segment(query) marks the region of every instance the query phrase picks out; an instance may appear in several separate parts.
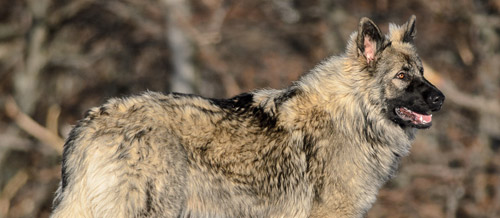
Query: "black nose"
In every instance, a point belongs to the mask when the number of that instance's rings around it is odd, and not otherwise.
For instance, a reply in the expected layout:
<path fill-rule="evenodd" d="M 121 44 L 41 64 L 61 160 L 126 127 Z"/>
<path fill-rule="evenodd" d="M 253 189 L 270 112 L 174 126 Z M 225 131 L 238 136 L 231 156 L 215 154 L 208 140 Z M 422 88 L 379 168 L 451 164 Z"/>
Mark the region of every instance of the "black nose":
<path fill-rule="evenodd" d="M 442 93 L 438 91 L 439 92 L 435 92 L 428 96 L 427 101 L 427 102 L 431 108 L 432 111 L 436 111 L 440 110 L 445 98 L 445 97 Z"/>

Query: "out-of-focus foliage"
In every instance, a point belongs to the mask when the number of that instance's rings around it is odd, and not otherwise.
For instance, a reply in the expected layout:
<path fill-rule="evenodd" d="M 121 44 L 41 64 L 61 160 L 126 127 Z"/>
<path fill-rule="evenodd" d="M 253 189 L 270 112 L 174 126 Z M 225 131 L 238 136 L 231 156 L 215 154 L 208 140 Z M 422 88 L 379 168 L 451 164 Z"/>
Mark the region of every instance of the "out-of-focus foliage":
<path fill-rule="evenodd" d="M 101 104 L 110 97 L 119 97 L 151 90 L 165 92 L 176 91 L 181 83 L 194 93 L 210 97 L 226 97 L 257 88 L 284 88 L 327 56 L 342 54 L 349 35 L 356 30 L 359 19 L 364 16 L 371 17 L 386 33 L 390 22 L 404 24 L 411 14 L 417 15 L 417 35 L 416 44 L 421 57 L 435 75 L 431 79 L 438 87 L 443 88 L 448 98 L 441 112 L 434 114 L 434 126 L 428 130 L 420 131 L 410 156 L 405 158 L 397 176 L 380 191 L 379 198 L 367 217 L 500 217 L 500 112 L 493 109 L 498 106 L 500 92 L 500 0 L 451 1 L 413 0 L 406 1 L 384 0 L 369 1 L 355 0 L 317 0 L 309 1 L 275 0 L 232 1 L 216 0 L 0 0 L 0 217 L 46 217 L 50 214 L 51 201 L 60 176 L 59 136 L 64 139 L 71 128 L 88 108 Z M 13 96 L 19 107 L 19 112 L 9 96 Z M 475 102 L 493 102 L 481 106 Z M 446 85 L 456 88 L 447 92 Z"/>

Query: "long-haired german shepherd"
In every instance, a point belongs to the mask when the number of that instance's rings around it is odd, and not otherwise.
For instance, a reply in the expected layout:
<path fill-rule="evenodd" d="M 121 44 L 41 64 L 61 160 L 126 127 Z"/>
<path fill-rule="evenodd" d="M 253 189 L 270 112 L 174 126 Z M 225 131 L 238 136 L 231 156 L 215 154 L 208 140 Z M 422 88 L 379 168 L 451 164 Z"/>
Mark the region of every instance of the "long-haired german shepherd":
<path fill-rule="evenodd" d="M 165 95 L 151 92 L 123 99 L 112 99 L 102 106 L 91 109 L 72 131 L 65 144 L 62 167 L 62 181 L 56 195 L 52 217 L 336 217 L 362 217 L 375 201 L 378 190 L 394 173 L 401 157 L 407 155 L 416 130 L 431 127 L 432 113 L 441 109 L 445 96 L 424 78 L 424 70 L 413 43 L 416 32 L 414 15 L 406 24 L 399 26 L 391 24 L 389 33 L 385 36 L 369 18 L 362 18 L 357 32 L 352 34 L 345 54 L 328 58 L 285 90 L 260 90 L 242 94 L 230 99 L 211 99 L 198 96 L 175 93 Z"/>

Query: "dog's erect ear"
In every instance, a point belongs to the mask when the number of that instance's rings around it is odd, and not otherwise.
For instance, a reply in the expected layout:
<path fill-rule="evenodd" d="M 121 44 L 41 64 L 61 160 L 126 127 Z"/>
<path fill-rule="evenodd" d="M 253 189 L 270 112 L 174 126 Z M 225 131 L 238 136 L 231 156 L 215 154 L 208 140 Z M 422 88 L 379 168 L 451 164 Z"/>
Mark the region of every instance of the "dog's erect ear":
<path fill-rule="evenodd" d="M 416 35 L 416 31 L 417 33 L 415 22 L 416 24 L 416 16 L 414 15 L 412 15 L 406 24 L 405 31 L 403 38 L 403 42 L 413 43 L 413 41 Z"/>
<path fill-rule="evenodd" d="M 359 51 L 363 54 L 366 59 L 367 63 L 374 61 L 377 53 L 384 47 L 383 42 L 384 44 L 384 39 L 382 34 L 380 30 L 376 24 L 371 20 L 369 18 L 363 17 L 360 21 L 358 29 L 357 44 Z"/>

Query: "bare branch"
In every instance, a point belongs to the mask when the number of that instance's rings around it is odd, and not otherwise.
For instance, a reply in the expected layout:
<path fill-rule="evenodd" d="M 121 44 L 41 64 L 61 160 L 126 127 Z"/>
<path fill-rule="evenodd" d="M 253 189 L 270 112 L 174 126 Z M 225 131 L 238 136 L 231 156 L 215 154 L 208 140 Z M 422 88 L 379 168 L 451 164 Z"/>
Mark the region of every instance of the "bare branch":
<path fill-rule="evenodd" d="M 50 146 L 54 150 L 58 153 L 62 155 L 64 140 L 39 124 L 24 113 L 20 111 L 14 99 L 10 95 L 5 102 L 5 107 L 6 115 L 16 122 L 19 127 L 43 143 Z"/>
<path fill-rule="evenodd" d="M 52 25 L 56 25 L 65 20 L 71 18 L 90 5 L 96 1 L 92 0 L 80 0 L 78 1 L 70 1 L 68 4 L 61 8 L 48 14 L 48 18 L 47 19 L 49 24 Z"/>
<path fill-rule="evenodd" d="M 21 188 L 25 185 L 28 180 L 29 176 L 25 169 L 22 169 L 17 172 L 7 183 L 0 194 L 0 217 L 7 217 L 8 213 L 9 213 L 10 203 L 11 200 Z"/>
<path fill-rule="evenodd" d="M 59 116 L 61 112 L 59 105 L 55 104 L 54 104 L 49 107 L 46 118 L 46 128 L 55 135 L 58 135 L 58 124 Z"/>
<path fill-rule="evenodd" d="M 487 99 L 480 96 L 476 96 L 461 92 L 452 82 L 441 77 L 437 72 L 437 71 L 425 63 L 424 62 L 424 67 L 426 70 L 426 75 L 427 79 L 440 88 L 449 100 L 456 104 L 466 108 L 500 117 L 500 103 L 495 99 Z"/>

